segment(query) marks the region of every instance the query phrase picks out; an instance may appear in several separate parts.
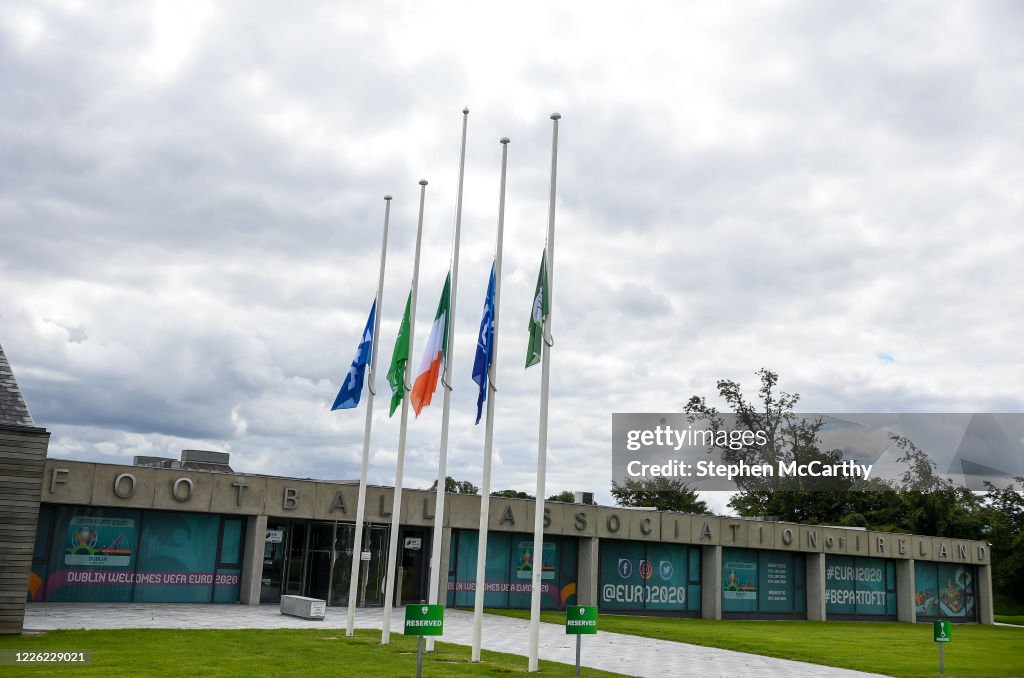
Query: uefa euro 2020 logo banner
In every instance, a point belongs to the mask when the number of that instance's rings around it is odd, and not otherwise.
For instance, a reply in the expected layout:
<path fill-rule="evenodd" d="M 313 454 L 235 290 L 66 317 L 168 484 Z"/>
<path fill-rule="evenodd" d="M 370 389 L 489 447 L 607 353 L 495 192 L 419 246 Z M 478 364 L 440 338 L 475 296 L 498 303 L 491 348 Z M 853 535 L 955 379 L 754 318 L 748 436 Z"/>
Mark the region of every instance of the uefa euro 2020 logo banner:
<path fill-rule="evenodd" d="M 134 541 L 134 519 L 77 516 L 69 522 L 69 545 L 66 549 L 64 561 L 66 565 L 87 565 L 105 567 L 122 567 L 130 565 L 132 545 Z"/>

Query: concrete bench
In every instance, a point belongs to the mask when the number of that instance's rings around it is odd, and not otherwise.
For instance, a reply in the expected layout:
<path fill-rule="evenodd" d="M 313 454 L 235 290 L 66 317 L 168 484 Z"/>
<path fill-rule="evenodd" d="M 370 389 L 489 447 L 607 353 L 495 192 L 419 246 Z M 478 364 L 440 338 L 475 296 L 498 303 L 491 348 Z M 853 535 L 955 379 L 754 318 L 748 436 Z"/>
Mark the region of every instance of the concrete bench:
<path fill-rule="evenodd" d="M 325 618 L 326 606 L 325 600 L 293 595 L 282 595 L 280 602 L 280 608 L 281 614 L 284 614 L 312 620 L 322 620 Z"/>

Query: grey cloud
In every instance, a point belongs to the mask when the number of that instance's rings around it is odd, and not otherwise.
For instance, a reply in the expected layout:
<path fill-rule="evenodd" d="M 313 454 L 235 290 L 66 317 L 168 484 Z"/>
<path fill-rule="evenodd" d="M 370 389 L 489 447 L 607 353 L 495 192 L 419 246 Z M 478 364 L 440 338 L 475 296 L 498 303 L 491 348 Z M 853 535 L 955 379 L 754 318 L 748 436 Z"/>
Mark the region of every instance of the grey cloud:
<path fill-rule="evenodd" d="M 54 449 L 67 456 L 100 460 L 203 444 L 229 450 L 242 470 L 316 477 L 355 477 L 361 445 L 362 415 L 327 412 L 374 295 L 384 193 L 394 195 L 383 314 L 371 477 L 385 484 L 391 476 L 399 423 L 386 417 L 385 373 L 411 275 L 418 178 L 429 178 L 414 365 L 418 360 L 448 259 L 454 209 L 459 113 L 463 103 L 471 106 L 449 469 L 477 482 L 484 431 L 472 425 L 477 392 L 468 376 L 494 239 L 500 135 L 511 137 L 502 307 L 495 486 L 532 490 L 538 419 L 538 369 L 522 370 L 526 324 L 546 222 L 552 109 L 561 111 L 549 490 L 592 489 L 608 502 L 607 435 L 611 411 L 676 409 L 694 391 L 710 395 L 721 376 L 752 383 L 754 369 L 767 364 L 819 411 L 1020 409 L 1015 289 L 1019 289 L 1021 144 L 1018 81 L 1024 60 L 1017 3 L 954 6 L 826 3 L 715 10 L 665 5 L 644 9 L 624 24 L 606 22 L 613 10 L 537 15 L 537 44 L 507 60 L 495 51 L 515 38 L 496 34 L 492 51 L 461 53 L 459 29 L 415 30 L 425 15 L 392 12 L 403 39 L 391 40 L 380 10 L 337 5 L 218 4 L 173 76 L 160 81 L 142 61 L 157 31 L 146 7 L 64 9 L 23 3 L 0 10 L 0 82 L 6 103 L 0 115 L 0 217 L 5 237 L 0 259 L 0 338 L 38 421 L 54 430 Z M 434 406 L 410 426 L 410 481 L 425 486 L 435 471 L 440 417 Z M 637 67 L 636 56 L 658 51 L 639 37 L 667 25 L 700 27 L 707 42 L 698 64 L 687 50 L 661 51 L 649 70 Z M 40 15 L 44 28 L 36 45 L 22 45 L 12 31 L 17 12 Z M 880 351 L 900 357 L 889 366 L 876 359 Z"/>

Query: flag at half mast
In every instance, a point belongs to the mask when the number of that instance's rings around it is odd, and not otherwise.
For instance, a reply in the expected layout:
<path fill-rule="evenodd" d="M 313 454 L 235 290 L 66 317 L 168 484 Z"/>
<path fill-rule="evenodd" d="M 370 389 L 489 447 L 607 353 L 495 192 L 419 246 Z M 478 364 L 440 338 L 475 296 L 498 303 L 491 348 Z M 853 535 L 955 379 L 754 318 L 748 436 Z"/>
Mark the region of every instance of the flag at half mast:
<path fill-rule="evenodd" d="M 410 397 L 410 401 L 418 417 L 423 408 L 429 405 L 436 389 L 439 376 L 444 369 L 448 356 L 448 332 L 450 320 L 450 311 L 451 273 L 448 272 L 427 343 L 414 383 Z"/>
<path fill-rule="evenodd" d="M 364 380 L 367 365 L 370 361 L 373 348 L 373 337 L 376 300 L 374 301 L 354 359 L 332 406 L 332 410 L 355 408 L 360 401 Z"/>
<path fill-rule="evenodd" d="M 540 266 L 534 300 L 532 306 L 529 327 L 530 335 L 525 367 L 529 367 L 538 364 L 541 360 L 543 341 L 543 323 L 550 310 L 547 269 L 546 264 L 546 250 L 545 248 Z"/>
<path fill-rule="evenodd" d="M 475 424 L 479 424 L 487 393 L 488 375 L 493 360 L 494 348 L 495 285 L 495 265 L 493 262 L 484 304 L 472 374 L 472 378 L 479 385 L 476 420 Z"/>
<path fill-rule="evenodd" d="M 405 388 L 404 384 L 405 368 L 409 358 L 409 336 L 412 293 L 410 290 L 393 352 L 391 363 L 387 374 L 387 378 L 392 394 L 389 416 L 393 416 L 404 397 Z"/>

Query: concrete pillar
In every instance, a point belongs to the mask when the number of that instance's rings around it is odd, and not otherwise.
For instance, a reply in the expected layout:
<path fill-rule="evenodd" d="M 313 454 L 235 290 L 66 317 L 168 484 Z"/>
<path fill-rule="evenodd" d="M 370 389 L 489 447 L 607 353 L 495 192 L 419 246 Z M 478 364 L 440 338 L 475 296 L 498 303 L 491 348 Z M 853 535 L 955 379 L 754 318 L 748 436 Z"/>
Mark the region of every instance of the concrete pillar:
<path fill-rule="evenodd" d="M 701 618 L 720 620 L 722 616 L 722 547 L 718 545 L 702 547 L 701 575 L 702 585 Z"/>
<path fill-rule="evenodd" d="M 246 531 L 240 589 L 240 603 L 250 605 L 258 605 L 260 601 L 262 574 L 268 516 L 260 515 L 258 516 L 249 516 L 246 523 Z"/>
<path fill-rule="evenodd" d="M 978 622 L 982 624 L 986 624 L 990 625 L 994 624 L 994 615 L 993 590 L 991 572 L 991 565 L 977 565 L 978 591 L 977 590 Z"/>
<path fill-rule="evenodd" d="M 442 527 L 441 537 L 442 541 L 440 552 L 440 562 L 439 571 L 440 575 L 438 583 L 438 602 L 443 605 L 447 605 L 448 595 L 448 575 L 450 568 L 450 556 L 452 531 L 450 527 Z"/>
<path fill-rule="evenodd" d="M 806 600 L 807 620 L 812 621 L 826 621 L 826 555 L 822 553 L 806 553 Z"/>
<path fill-rule="evenodd" d="M 578 563 L 577 604 L 589 606 L 598 605 L 599 566 L 599 538 L 595 537 L 579 537 Z"/>
<path fill-rule="evenodd" d="M 915 588 L 915 562 L 912 558 L 907 560 L 895 560 L 897 618 L 898 622 L 916 623 Z"/>

